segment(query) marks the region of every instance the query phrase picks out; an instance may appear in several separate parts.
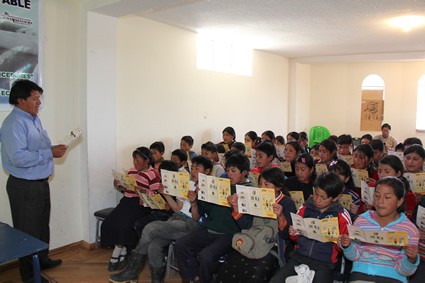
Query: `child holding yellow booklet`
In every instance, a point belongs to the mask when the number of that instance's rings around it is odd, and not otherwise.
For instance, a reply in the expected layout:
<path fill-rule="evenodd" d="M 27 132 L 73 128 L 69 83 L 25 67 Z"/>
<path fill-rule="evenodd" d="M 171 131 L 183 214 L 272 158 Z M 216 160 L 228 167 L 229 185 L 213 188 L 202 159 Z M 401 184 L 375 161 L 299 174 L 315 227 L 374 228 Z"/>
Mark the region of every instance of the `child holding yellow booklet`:
<path fill-rule="evenodd" d="M 168 204 L 175 213 L 166 221 L 155 221 L 151 222 L 144 227 L 142 235 L 136 247 L 132 252 L 125 270 L 117 274 L 111 275 L 109 279 L 112 282 L 125 282 L 135 280 L 139 277 L 139 273 L 148 257 L 151 274 L 152 282 L 163 282 L 165 273 L 164 250 L 173 240 L 176 240 L 194 231 L 197 231 L 200 227 L 197 220 L 192 218 L 190 200 L 183 198 L 174 199 L 172 196 L 165 194 L 162 186 L 160 186 L 159 191 L 164 197 Z M 190 192 L 194 193 L 198 180 L 198 173 L 210 174 L 213 166 L 212 162 L 207 157 L 201 156 L 197 156 L 192 159 L 191 174 L 192 179 Z"/>
<path fill-rule="evenodd" d="M 270 282 L 272 283 L 283 282 L 290 276 L 296 275 L 295 267 L 303 264 L 307 265 L 310 269 L 315 271 L 313 283 L 333 282 L 332 275 L 335 269 L 341 250 L 334 242 L 322 242 L 300 235 L 294 227 L 290 225 L 289 230 L 289 234 L 296 243 L 295 251 L 294 252 L 284 267 L 277 272 Z M 348 234 L 347 225 L 351 224 L 350 213 L 339 203 L 338 199 L 344 187 L 344 183 L 339 176 L 332 172 L 327 172 L 318 176 L 314 183 L 314 192 L 312 197 L 307 200 L 297 213 L 300 216 L 304 218 L 314 218 L 319 220 L 336 217 L 338 220 L 338 226 L 339 234 Z"/>
<path fill-rule="evenodd" d="M 375 211 L 369 210 L 358 217 L 354 225 L 364 230 L 369 231 L 408 232 L 408 244 L 405 246 L 393 246 L 362 242 L 352 241 L 348 235 L 342 235 L 338 242 L 344 251 L 344 255 L 353 262 L 353 269 L 350 277 L 350 281 L 374 282 L 408 282 L 407 277 L 415 272 L 419 263 L 418 248 L 419 233 L 416 227 L 406 216 L 403 212 L 403 207 L 405 192 L 404 186 L 402 181 L 395 177 L 385 177 L 379 181 L 376 185 L 374 196 L 374 203 Z"/>
<path fill-rule="evenodd" d="M 231 250 L 232 240 L 233 235 L 241 230 L 232 216 L 232 211 L 230 207 L 207 202 L 199 200 L 196 193 L 190 191 L 189 196 L 191 207 L 192 218 L 196 221 L 204 217 L 201 230 L 194 231 L 176 241 L 175 249 L 181 277 L 185 280 L 200 280 L 200 282 L 211 282 L 218 267 L 218 259 Z M 247 177 L 249 169 L 249 160 L 243 153 L 234 153 L 226 160 L 226 171 L 231 184 L 231 192 L 234 193 L 236 184 L 247 185 Z"/>
<path fill-rule="evenodd" d="M 282 242 L 280 251 L 282 257 L 285 250 L 285 241 L 289 241 L 288 229 L 291 224 L 291 220 L 290 213 L 296 211 L 295 206 L 284 186 L 284 176 L 282 171 L 278 168 L 266 168 L 262 172 L 259 178 L 259 187 L 272 189 L 274 193 L 272 197 L 272 212 L 277 219 L 259 217 L 247 214 L 243 214 L 239 211 L 238 198 L 240 205 L 241 200 L 239 194 L 234 194 L 228 198 L 229 203 L 233 209 L 233 217 L 241 228 L 245 227 L 241 234 L 236 234 L 233 240 L 233 244 L 234 250 L 228 254 L 228 257 L 225 263 L 221 265 L 216 278 L 216 282 L 232 282 L 236 276 L 238 282 L 268 282 L 278 268 L 279 267 L 276 246 L 272 243 Z M 253 245 L 248 239 L 257 233 L 257 231 L 269 231 L 254 239 Z"/>

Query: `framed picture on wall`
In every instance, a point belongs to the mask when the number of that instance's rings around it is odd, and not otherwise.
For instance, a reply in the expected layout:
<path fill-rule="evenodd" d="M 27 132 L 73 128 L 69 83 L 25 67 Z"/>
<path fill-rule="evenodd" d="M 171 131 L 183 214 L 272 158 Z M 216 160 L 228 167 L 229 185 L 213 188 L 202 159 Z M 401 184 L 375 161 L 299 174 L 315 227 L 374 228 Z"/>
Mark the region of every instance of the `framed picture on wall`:
<path fill-rule="evenodd" d="M 362 95 L 360 119 L 360 131 L 380 131 L 383 119 L 384 100 L 383 99 L 383 90 L 363 90 Z"/>

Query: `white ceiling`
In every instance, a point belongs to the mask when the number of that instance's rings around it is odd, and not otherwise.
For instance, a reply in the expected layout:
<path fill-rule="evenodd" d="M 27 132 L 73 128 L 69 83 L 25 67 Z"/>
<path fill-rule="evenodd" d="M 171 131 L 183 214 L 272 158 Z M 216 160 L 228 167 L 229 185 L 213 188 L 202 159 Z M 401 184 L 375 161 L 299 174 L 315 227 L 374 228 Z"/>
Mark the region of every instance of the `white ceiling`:
<path fill-rule="evenodd" d="M 116 17 L 128 15 L 137 15 L 196 32 L 209 31 L 224 33 L 234 37 L 240 37 L 251 43 L 253 48 L 282 55 L 291 58 L 308 61 L 321 60 L 318 58 L 349 58 L 353 60 L 378 59 L 412 60 L 425 60 L 425 26 L 407 33 L 388 26 L 385 21 L 392 17 L 415 14 L 425 16 L 425 0 L 110 0 L 108 4 L 93 10 L 100 13 Z"/>

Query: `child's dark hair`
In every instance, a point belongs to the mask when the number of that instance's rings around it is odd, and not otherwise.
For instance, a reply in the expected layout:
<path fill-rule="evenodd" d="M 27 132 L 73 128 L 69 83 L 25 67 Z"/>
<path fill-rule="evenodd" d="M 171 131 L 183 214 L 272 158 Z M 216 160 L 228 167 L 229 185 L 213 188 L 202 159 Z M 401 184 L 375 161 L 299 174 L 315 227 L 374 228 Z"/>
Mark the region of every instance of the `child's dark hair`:
<path fill-rule="evenodd" d="M 250 131 L 245 134 L 245 135 L 249 137 L 252 141 L 252 147 L 255 148 L 255 146 L 261 142 L 261 137 L 260 139 L 255 131 Z"/>
<path fill-rule="evenodd" d="M 266 131 L 261 134 L 264 135 L 268 137 L 271 141 L 274 141 L 275 139 L 275 135 L 273 131 L 269 130 Z"/>
<path fill-rule="evenodd" d="M 229 134 L 233 137 L 233 141 L 237 140 L 236 139 L 236 134 L 234 129 L 232 129 L 234 128 L 229 126 L 225 128 L 224 129 L 222 132 L 223 133 L 225 132 Z"/>
<path fill-rule="evenodd" d="M 295 150 L 298 155 L 301 151 L 301 146 L 298 141 L 291 141 L 287 143 L 286 146 L 287 147 L 288 145 L 292 146 Z"/>
<path fill-rule="evenodd" d="M 340 145 L 344 145 L 349 144 L 347 145 L 352 145 L 353 141 L 352 136 L 348 134 L 344 134 L 340 135 L 337 139 L 337 144 Z"/>
<path fill-rule="evenodd" d="M 421 157 L 423 159 L 425 159 L 425 151 L 423 147 L 421 145 L 417 144 L 414 144 L 408 147 L 404 150 L 404 156 L 405 156 L 411 153 L 415 153 Z"/>
<path fill-rule="evenodd" d="M 336 198 L 339 195 L 343 192 L 345 186 L 342 180 L 336 173 L 332 172 L 326 172 L 321 174 L 316 178 L 316 179 L 314 183 L 314 188 L 319 188 L 325 191 L 328 197 Z"/>
<path fill-rule="evenodd" d="M 217 153 L 225 153 L 226 151 L 226 150 L 223 144 L 219 144 L 215 145 L 217 149 Z M 233 143 L 232 144 L 233 146 Z"/>
<path fill-rule="evenodd" d="M 241 153 L 233 153 L 226 161 L 226 162 L 225 166 L 226 170 L 231 167 L 235 167 L 237 168 L 242 172 L 244 171 L 249 172 L 250 168 L 250 163 L 248 157 Z"/>
<path fill-rule="evenodd" d="M 171 154 L 172 155 L 174 155 L 178 157 L 181 163 L 182 162 L 188 159 L 186 152 L 180 149 L 178 149 L 174 150 Z"/>
<path fill-rule="evenodd" d="M 373 139 L 370 143 L 371 146 L 373 150 L 377 150 L 383 152 L 384 150 L 384 142 L 383 144 L 382 140 L 378 139 Z"/>
<path fill-rule="evenodd" d="M 361 144 L 355 148 L 354 151 L 355 152 L 359 152 L 363 154 L 370 160 L 372 160 L 373 156 L 374 153 L 372 148 L 370 144 Z"/>
<path fill-rule="evenodd" d="M 208 170 L 208 169 L 212 170 L 213 168 L 213 164 L 211 160 L 206 157 L 201 155 L 198 155 L 191 159 L 192 164 L 196 164 L 201 165 L 204 167 L 204 170 Z"/>
<path fill-rule="evenodd" d="M 316 144 L 312 146 L 310 150 L 314 150 L 313 149 L 318 151 L 319 149 L 319 144 Z"/>
<path fill-rule="evenodd" d="M 298 132 L 293 131 L 287 134 L 287 140 L 289 135 L 291 137 L 293 138 L 297 141 L 299 140 L 300 136 Z"/>
<path fill-rule="evenodd" d="M 368 134 L 364 134 L 360 139 L 360 140 L 364 139 L 368 139 L 370 143 L 371 140 L 372 141 L 373 138 L 372 135 Z"/>
<path fill-rule="evenodd" d="M 267 168 L 263 170 L 259 177 L 259 181 L 262 178 L 268 182 L 273 184 L 276 188 L 279 188 L 282 193 L 290 198 L 290 194 L 288 190 L 285 186 L 284 183 L 285 179 L 283 171 L 279 168 L 275 168 L 271 167 L 272 168 Z"/>
<path fill-rule="evenodd" d="M 140 156 L 142 159 L 147 160 L 148 160 L 148 164 L 151 166 L 154 166 L 154 161 L 153 156 L 151 150 L 146 147 L 138 147 L 137 149 L 133 151 L 132 156 L 134 159 L 136 156 Z"/>
<path fill-rule="evenodd" d="M 405 147 L 403 143 L 398 143 L 395 147 L 395 151 L 396 151 L 400 150 L 404 152 Z"/>
<path fill-rule="evenodd" d="M 384 164 L 389 166 L 393 169 L 394 169 L 396 173 L 400 173 L 402 176 L 404 173 L 404 168 L 403 164 L 400 159 L 396 156 L 392 155 L 387 155 L 380 159 L 379 164 Z"/>
<path fill-rule="evenodd" d="M 303 131 L 299 133 L 299 139 L 302 140 L 302 139 L 308 141 L 308 136 L 306 132 Z"/>
<path fill-rule="evenodd" d="M 342 160 L 336 160 L 331 162 L 329 169 L 330 172 L 335 172 L 336 174 L 344 176 L 349 178 L 346 184 L 347 187 L 350 188 L 354 188 L 354 182 L 352 176 L 351 168 L 349 164 L 346 162 Z"/>
<path fill-rule="evenodd" d="M 422 146 L 423 146 L 422 142 L 419 138 L 415 137 L 412 137 L 405 139 L 403 143 L 404 147 L 409 146 L 414 144 L 418 144 Z"/>
<path fill-rule="evenodd" d="M 275 140 L 279 142 L 280 144 L 285 145 L 285 138 L 283 136 L 279 135 L 277 135 Z"/>
<path fill-rule="evenodd" d="M 391 155 L 387 155 L 380 159 L 379 164 L 384 164 L 390 166 L 396 173 L 400 173 L 400 177 L 399 175 L 398 177 L 404 184 L 406 191 L 410 191 L 410 185 L 407 179 L 403 176 L 404 172 L 404 167 L 402 162 L 397 156 Z"/>
<path fill-rule="evenodd" d="M 158 141 L 155 142 L 150 145 L 150 150 L 156 150 L 161 153 L 164 153 L 165 151 L 165 147 L 163 143 L 164 142 Z"/>
<path fill-rule="evenodd" d="M 276 149 L 273 143 L 269 141 L 265 141 L 261 143 L 256 147 L 256 151 L 260 151 L 264 152 L 267 156 L 271 156 L 275 157 L 277 156 Z"/>
<path fill-rule="evenodd" d="M 311 175 L 310 179 L 313 181 L 314 181 L 317 175 L 316 174 L 315 167 L 315 163 L 314 159 L 311 155 L 307 153 L 303 153 L 296 159 L 296 163 L 301 163 L 305 165 L 310 169 L 314 169 Z"/>
<path fill-rule="evenodd" d="M 214 153 L 218 152 L 217 147 L 215 144 L 210 141 L 207 142 L 201 145 L 201 149 Z"/>
<path fill-rule="evenodd" d="M 189 146 L 193 146 L 194 141 L 192 137 L 188 135 L 187 136 L 183 136 L 181 139 L 181 140 L 186 142 Z"/>
<path fill-rule="evenodd" d="M 234 148 L 238 150 L 243 153 L 245 153 L 246 147 L 245 149 L 245 144 L 241 142 L 234 142 L 231 146 L 231 148 Z"/>
<path fill-rule="evenodd" d="M 336 144 L 337 142 L 338 137 L 335 135 L 331 135 L 328 139 L 333 140 Z"/>
<path fill-rule="evenodd" d="M 159 173 L 161 169 L 169 171 L 173 171 L 176 172 L 178 171 L 178 167 L 177 163 L 171 160 L 165 160 L 161 162 L 158 169 L 159 169 Z"/>
<path fill-rule="evenodd" d="M 236 153 L 240 153 L 240 151 L 236 149 L 232 149 L 224 153 L 224 159 L 226 160 L 232 155 Z"/>
<path fill-rule="evenodd" d="M 331 158 L 336 160 L 337 158 L 336 151 L 337 153 L 337 147 L 336 142 L 332 139 L 329 138 L 324 140 L 319 144 L 319 147 L 322 146 L 330 153 L 334 153 L 334 156 Z"/>
<path fill-rule="evenodd" d="M 404 183 L 399 179 L 396 177 L 389 176 L 379 180 L 376 184 L 375 189 L 376 187 L 375 192 L 379 187 L 381 185 L 386 185 L 392 188 L 398 200 L 400 200 L 404 198 L 403 204 L 399 207 L 397 208 L 397 212 L 400 213 L 405 211 L 405 193 L 406 191 Z"/>

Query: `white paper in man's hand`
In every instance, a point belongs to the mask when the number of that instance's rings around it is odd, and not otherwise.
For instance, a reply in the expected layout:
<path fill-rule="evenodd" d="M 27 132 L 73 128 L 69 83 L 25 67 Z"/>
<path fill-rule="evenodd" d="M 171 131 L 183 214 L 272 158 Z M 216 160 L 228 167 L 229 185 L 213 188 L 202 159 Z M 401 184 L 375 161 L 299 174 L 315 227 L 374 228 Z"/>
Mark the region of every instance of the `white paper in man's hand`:
<path fill-rule="evenodd" d="M 82 133 L 81 129 L 77 127 L 69 132 L 66 136 L 59 140 L 58 144 L 62 144 L 68 146 L 70 145 L 78 139 L 82 134 Z"/>

